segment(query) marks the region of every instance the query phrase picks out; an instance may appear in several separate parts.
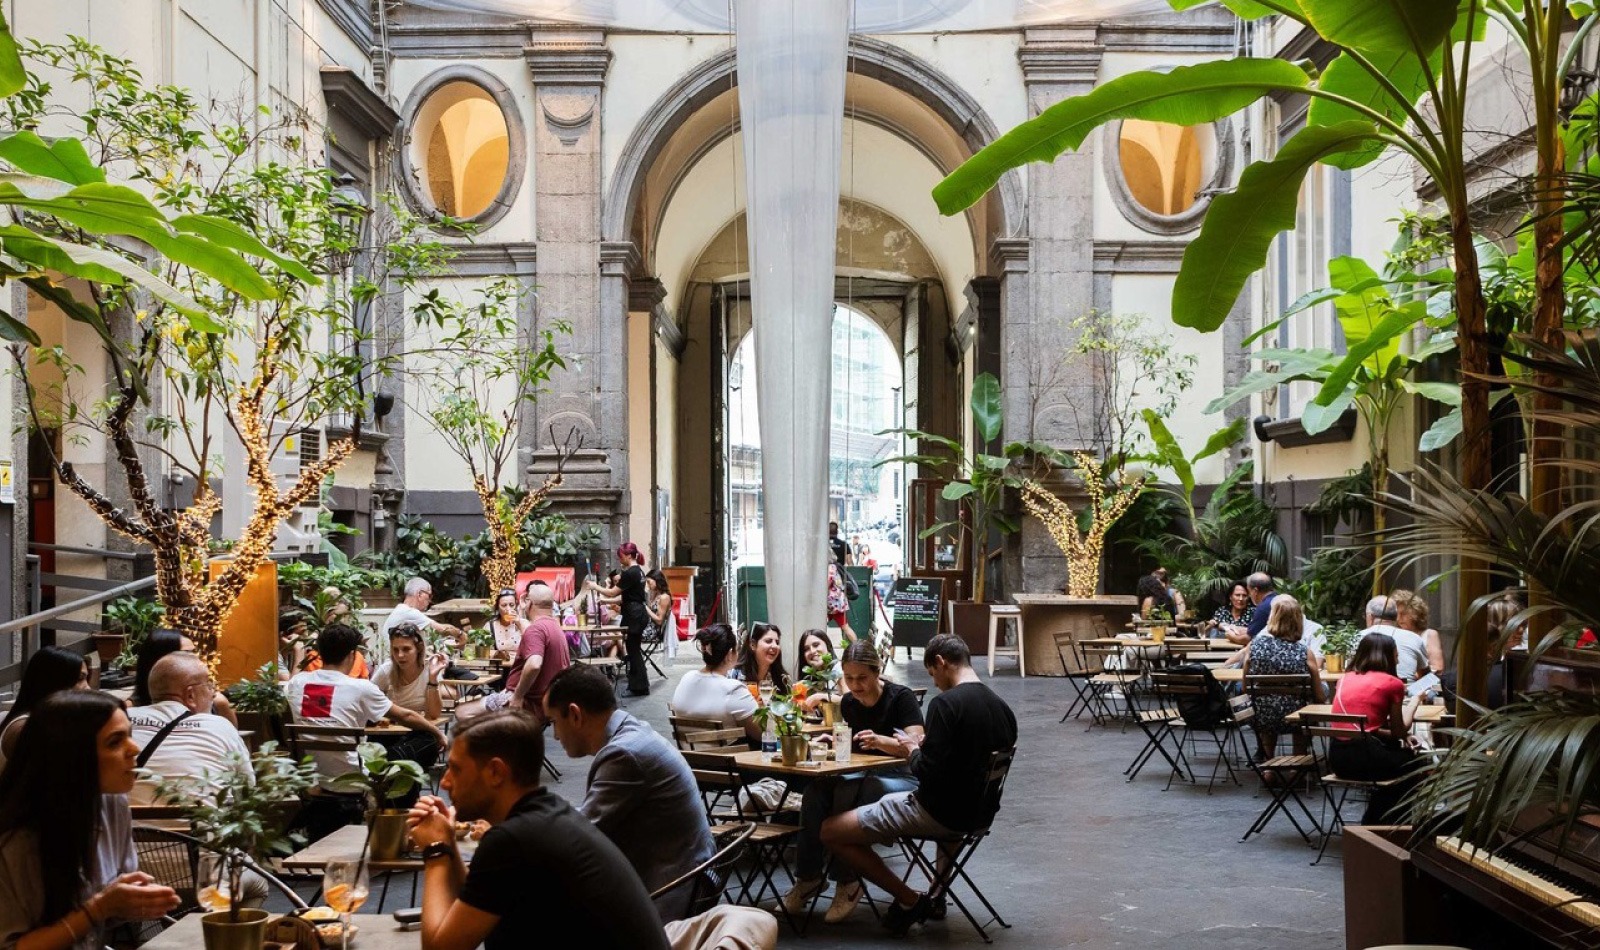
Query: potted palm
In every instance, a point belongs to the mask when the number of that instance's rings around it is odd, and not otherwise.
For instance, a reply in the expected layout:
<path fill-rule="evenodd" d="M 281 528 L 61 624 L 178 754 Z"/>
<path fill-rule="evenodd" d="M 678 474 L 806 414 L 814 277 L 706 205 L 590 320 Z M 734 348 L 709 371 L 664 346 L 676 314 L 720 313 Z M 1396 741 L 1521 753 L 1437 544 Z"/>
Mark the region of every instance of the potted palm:
<path fill-rule="evenodd" d="M 205 950 L 259 950 L 263 944 L 269 915 L 265 910 L 240 908 L 232 897 L 241 893 L 241 877 L 248 864 L 275 854 L 289 854 L 298 839 L 285 830 L 299 796 L 316 780 L 315 765 L 308 760 L 299 763 L 276 753 L 276 742 L 267 742 L 252 758 L 253 780 L 240 771 L 226 770 L 209 785 L 191 777 L 166 780 L 159 785 L 160 800 L 186 807 L 193 836 L 219 857 L 216 882 L 199 887 L 199 902 L 212 911 L 201 918 Z"/>
<path fill-rule="evenodd" d="M 384 808 L 386 804 L 409 793 L 424 782 L 425 774 L 418 763 L 408 760 L 389 760 L 386 747 L 378 743 L 364 742 L 357 746 L 358 770 L 336 777 L 330 784 L 337 791 L 364 793 L 370 806 L 369 816 L 368 849 L 373 860 L 388 861 L 397 859 L 406 849 L 407 834 L 405 823 L 408 812 L 404 809 Z"/>
<path fill-rule="evenodd" d="M 766 704 L 756 709 L 755 716 L 764 731 L 770 721 L 778 738 L 782 763 L 787 766 L 793 766 L 807 757 L 807 744 L 803 729 L 804 723 L 804 705 L 791 693 L 774 693 Z"/>
<path fill-rule="evenodd" d="M 831 729 L 839 715 L 839 700 L 834 697 L 835 688 L 842 675 L 834 656 L 830 653 L 824 653 L 818 659 L 816 666 L 808 666 L 802 669 L 802 684 L 812 693 L 820 693 L 823 697 L 820 706 L 823 713 L 824 726 Z"/>

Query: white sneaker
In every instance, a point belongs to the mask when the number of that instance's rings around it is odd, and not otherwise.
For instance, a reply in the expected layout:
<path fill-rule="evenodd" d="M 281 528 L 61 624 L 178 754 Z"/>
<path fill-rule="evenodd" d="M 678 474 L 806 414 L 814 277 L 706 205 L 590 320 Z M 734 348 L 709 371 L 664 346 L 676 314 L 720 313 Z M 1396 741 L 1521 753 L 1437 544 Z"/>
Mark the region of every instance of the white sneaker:
<path fill-rule="evenodd" d="M 860 880 L 847 883 L 841 883 L 837 885 L 832 899 L 825 916 L 825 921 L 830 924 L 841 922 L 853 912 L 863 895 L 864 888 Z"/>
<path fill-rule="evenodd" d="M 814 898 L 822 889 L 825 883 L 822 878 L 810 880 L 799 880 L 785 895 L 783 899 L 783 907 L 789 914 L 796 915 L 808 912 Z"/>

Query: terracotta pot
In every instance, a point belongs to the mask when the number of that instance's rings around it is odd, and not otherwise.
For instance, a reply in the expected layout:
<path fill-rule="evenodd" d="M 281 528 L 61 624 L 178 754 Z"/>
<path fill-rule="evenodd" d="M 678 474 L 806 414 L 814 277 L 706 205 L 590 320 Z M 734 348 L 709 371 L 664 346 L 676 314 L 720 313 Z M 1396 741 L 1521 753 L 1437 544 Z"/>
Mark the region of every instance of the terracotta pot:
<path fill-rule="evenodd" d="M 407 810 L 385 809 L 370 814 L 369 821 L 371 840 L 369 851 L 371 859 L 377 861 L 395 861 L 407 850 L 409 834 L 406 828 Z"/>
<path fill-rule="evenodd" d="M 237 922 L 230 922 L 230 911 L 219 911 L 204 915 L 201 920 L 204 946 L 207 950 L 261 950 L 264 943 L 269 913 L 260 909 L 239 909 L 237 913 Z"/>
<path fill-rule="evenodd" d="M 106 669 L 121 654 L 127 635 L 118 631 L 96 633 L 91 635 L 99 657 L 101 669 Z"/>
<path fill-rule="evenodd" d="M 808 745 L 806 737 L 802 736 L 784 736 L 779 738 L 780 752 L 782 764 L 791 767 L 806 759 L 808 754 Z"/>

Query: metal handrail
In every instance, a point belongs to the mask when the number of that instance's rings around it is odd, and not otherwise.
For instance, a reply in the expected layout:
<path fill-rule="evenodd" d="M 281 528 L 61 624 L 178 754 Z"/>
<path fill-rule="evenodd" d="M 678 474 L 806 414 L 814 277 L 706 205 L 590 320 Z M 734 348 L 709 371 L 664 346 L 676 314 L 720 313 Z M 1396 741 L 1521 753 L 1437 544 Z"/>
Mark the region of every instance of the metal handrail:
<path fill-rule="evenodd" d="M 152 575 L 126 584 L 0 624 L 0 634 L 12 633 L 31 627 L 36 627 L 52 619 L 144 590 L 155 585 L 156 577 Z"/>
<path fill-rule="evenodd" d="M 147 553 L 115 551 L 111 550 L 67 545 L 61 545 L 38 542 L 29 542 L 28 546 L 30 550 L 57 552 L 71 554 L 95 556 L 110 560 L 125 560 L 132 561 L 149 555 Z"/>

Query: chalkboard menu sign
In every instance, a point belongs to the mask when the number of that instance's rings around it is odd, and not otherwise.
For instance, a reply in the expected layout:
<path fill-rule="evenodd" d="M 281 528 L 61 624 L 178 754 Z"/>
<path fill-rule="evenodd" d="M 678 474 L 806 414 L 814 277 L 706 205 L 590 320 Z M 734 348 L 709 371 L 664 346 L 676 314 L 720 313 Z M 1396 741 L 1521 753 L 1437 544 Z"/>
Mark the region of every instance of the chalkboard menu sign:
<path fill-rule="evenodd" d="M 893 642 L 895 646 L 924 646 L 938 632 L 943 606 L 943 579 L 901 576 L 895 580 L 894 593 Z"/>

